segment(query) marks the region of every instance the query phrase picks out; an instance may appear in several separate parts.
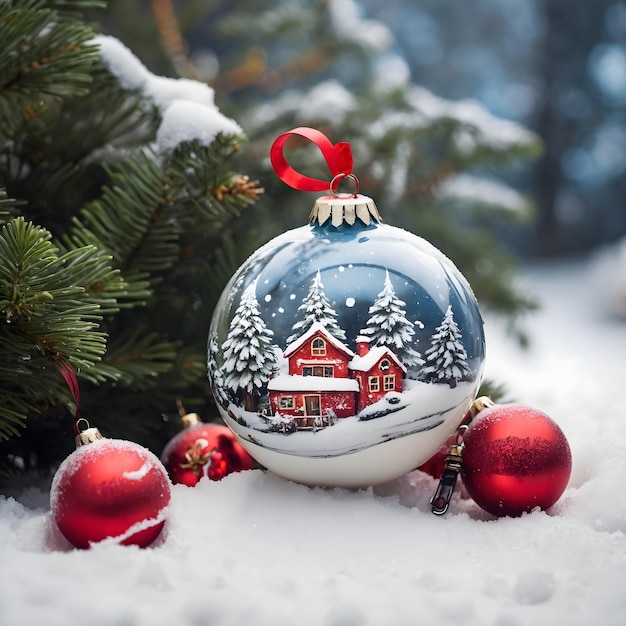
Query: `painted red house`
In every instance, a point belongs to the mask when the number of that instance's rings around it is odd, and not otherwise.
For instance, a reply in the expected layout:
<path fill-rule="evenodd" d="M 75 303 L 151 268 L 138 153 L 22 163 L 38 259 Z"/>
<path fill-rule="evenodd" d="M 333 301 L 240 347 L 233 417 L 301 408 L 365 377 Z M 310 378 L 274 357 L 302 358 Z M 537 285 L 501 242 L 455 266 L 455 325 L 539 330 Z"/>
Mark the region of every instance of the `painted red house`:
<path fill-rule="evenodd" d="M 288 358 L 288 374 L 279 375 L 271 379 L 268 384 L 270 406 L 272 414 L 290 415 L 295 417 L 296 425 L 300 428 L 329 425 L 336 418 L 354 415 L 356 411 L 356 394 L 358 390 L 358 383 L 349 377 L 348 364 L 354 354 L 349 348 L 330 334 L 322 324 L 314 323 L 310 329 L 287 347 L 283 357 Z"/>
<path fill-rule="evenodd" d="M 357 337 L 357 355 L 350 361 L 349 365 L 353 378 L 359 382 L 359 392 L 357 400 L 357 412 L 361 411 L 366 407 L 380 400 L 389 392 L 402 392 L 403 384 L 403 379 L 406 374 L 406 369 L 400 362 L 395 354 L 388 348 L 383 346 L 369 347 L 369 339 L 365 337 Z"/>
<path fill-rule="evenodd" d="M 402 381 L 406 371 L 395 355 L 388 348 L 376 347 L 369 351 L 368 339 L 360 338 L 357 342 L 358 355 L 352 351 L 340 341 L 331 335 L 321 323 L 315 323 L 308 331 L 287 347 L 284 356 L 288 362 L 287 373 L 276 376 L 268 382 L 269 401 L 272 415 L 293 416 L 297 428 L 310 428 L 331 425 L 336 419 L 352 416 L 392 391 L 402 392 Z"/>

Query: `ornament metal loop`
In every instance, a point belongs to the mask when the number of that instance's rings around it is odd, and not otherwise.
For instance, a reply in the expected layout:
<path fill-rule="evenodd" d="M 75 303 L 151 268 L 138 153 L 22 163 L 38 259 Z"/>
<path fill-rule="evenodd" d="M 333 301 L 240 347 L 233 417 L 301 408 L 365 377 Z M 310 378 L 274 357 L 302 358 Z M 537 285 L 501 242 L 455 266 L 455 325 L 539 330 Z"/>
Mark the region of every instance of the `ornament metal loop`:
<path fill-rule="evenodd" d="M 79 418 L 75 424 L 75 443 L 77 448 L 95 442 L 95 441 L 103 438 L 98 428 L 91 427 L 88 421 L 84 418 Z M 82 423 L 86 424 L 85 428 L 81 430 L 79 425 Z"/>
<path fill-rule="evenodd" d="M 335 197 L 342 197 L 338 190 L 339 183 L 343 180 L 347 178 L 352 179 L 354 182 L 355 188 L 352 194 L 348 194 L 352 197 L 356 197 L 358 193 L 359 187 L 359 183 L 358 179 L 355 175 L 351 173 L 347 174 L 341 173 L 333 177 L 334 178 L 330 181 L 330 185 L 329 187 L 331 195 Z"/>
<path fill-rule="evenodd" d="M 90 425 L 87 419 L 81 417 L 77 420 L 75 424 L 75 428 L 76 434 L 78 434 L 90 428 Z M 84 424 L 84 429 L 83 427 L 81 431 L 81 423 Z"/>

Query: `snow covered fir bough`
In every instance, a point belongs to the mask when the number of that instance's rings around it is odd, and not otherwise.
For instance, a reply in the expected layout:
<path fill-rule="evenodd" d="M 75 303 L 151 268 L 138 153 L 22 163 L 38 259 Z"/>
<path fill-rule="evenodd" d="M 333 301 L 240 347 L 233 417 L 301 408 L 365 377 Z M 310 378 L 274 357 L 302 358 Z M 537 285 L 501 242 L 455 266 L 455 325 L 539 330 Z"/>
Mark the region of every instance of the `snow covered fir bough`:
<path fill-rule="evenodd" d="M 288 478 L 308 484 L 359 486 L 383 482 L 412 469 L 429 458 L 457 427 L 476 395 L 481 378 L 485 350 L 481 316 L 470 286 L 450 261 L 428 242 L 407 232 L 382 223 L 373 200 L 361 195 L 329 195 L 317 199 L 308 225 L 282 234 L 255 252 L 232 278 L 216 308 L 210 330 L 208 368 L 213 391 L 222 417 L 250 453 L 265 466 Z"/>

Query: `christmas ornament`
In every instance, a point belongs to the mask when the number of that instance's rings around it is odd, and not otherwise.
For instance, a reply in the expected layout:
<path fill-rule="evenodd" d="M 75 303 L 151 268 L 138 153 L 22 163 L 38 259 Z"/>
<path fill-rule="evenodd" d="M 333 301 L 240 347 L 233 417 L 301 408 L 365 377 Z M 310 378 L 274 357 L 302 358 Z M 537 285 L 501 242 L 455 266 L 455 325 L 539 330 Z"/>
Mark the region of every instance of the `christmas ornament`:
<path fill-rule="evenodd" d="M 567 486 L 571 472 L 571 452 L 567 440 L 558 425 L 547 415 L 535 409 L 516 405 L 496 405 L 480 411 L 469 427 L 464 437 L 463 464 L 461 474 L 465 488 L 472 499 L 482 508 L 496 516 L 518 516 L 537 507 L 544 510 L 555 504 Z"/>
<path fill-rule="evenodd" d="M 281 180 L 300 190 L 330 192 L 315 201 L 309 225 L 286 232 L 262 247 L 241 266 L 225 288 L 212 318 L 208 346 L 208 366 L 213 392 L 222 417 L 244 447 L 262 465 L 286 478 L 309 485 L 360 487 L 387 482 L 425 462 L 453 434 L 472 403 L 481 380 L 484 357 L 484 334 L 478 306 L 470 287 L 453 263 L 428 242 L 410 233 L 382 223 L 374 200 L 358 193 L 358 181 L 353 174 L 350 146 L 344 143 L 333 145 L 321 132 L 302 127 L 280 136 L 271 148 L 271 160 Z M 282 152 L 288 139 L 295 134 L 318 145 L 333 175 L 330 183 L 306 177 L 290 168 Z M 354 193 L 338 193 L 340 182 L 356 186 Z"/>
<path fill-rule="evenodd" d="M 254 460 L 238 442 L 230 429 L 223 425 L 202 423 L 198 415 L 193 413 L 180 416 L 185 428 L 168 442 L 161 455 L 161 460 L 173 482 L 193 486 L 204 476 L 216 481 L 231 473 L 254 468 Z"/>
<path fill-rule="evenodd" d="M 146 547 L 156 539 L 165 525 L 167 506 L 170 499 L 170 484 L 166 471 L 156 456 L 146 449 L 133 442 L 103 438 L 97 428 L 90 428 L 85 419 L 81 418 L 76 422 L 76 450 L 63 461 L 53 479 L 51 491 L 51 509 L 53 518 L 62 534 L 77 548 L 86 548 L 109 537 L 119 544 Z"/>

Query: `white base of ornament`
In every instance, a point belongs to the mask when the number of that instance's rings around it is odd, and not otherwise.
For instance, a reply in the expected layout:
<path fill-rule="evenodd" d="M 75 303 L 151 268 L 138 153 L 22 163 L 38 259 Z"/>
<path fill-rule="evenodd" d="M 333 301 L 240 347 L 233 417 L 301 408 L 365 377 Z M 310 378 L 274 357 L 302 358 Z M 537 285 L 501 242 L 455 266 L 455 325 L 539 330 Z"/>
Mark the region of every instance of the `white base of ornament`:
<path fill-rule="evenodd" d="M 356 488 L 364 488 L 389 482 L 415 469 L 430 459 L 456 430 L 469 409 L 472 399 L 465 405 L 458 407 L 453 415 L 448 414 L 444 423 L 430 430 L 399 437 L 355 452 L 335 456 L 313 457 L 287 454 L 269 449 L 244 439 L 235 433 L 239 442 L 253 458 L 269 470 L 282 477 L 304 485 L 313 486 Z M 222 414 L 227 424 L 230 420 Z"/>

